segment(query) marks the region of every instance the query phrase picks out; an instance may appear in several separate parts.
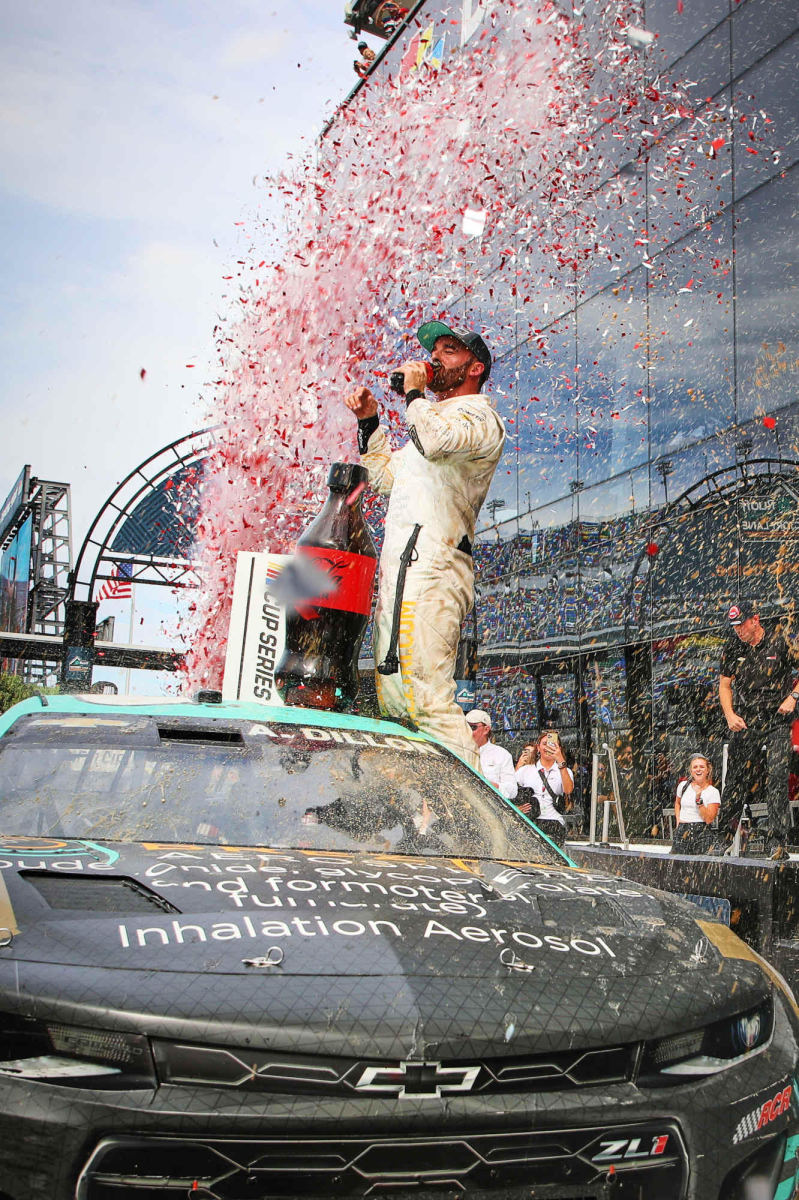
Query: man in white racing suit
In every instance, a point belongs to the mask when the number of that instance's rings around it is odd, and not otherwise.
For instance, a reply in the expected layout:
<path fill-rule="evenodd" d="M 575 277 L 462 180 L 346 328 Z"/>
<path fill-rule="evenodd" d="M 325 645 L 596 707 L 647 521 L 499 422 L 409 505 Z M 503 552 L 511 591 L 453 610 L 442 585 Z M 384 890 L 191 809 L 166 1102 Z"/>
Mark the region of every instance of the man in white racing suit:
<path fill-rule="evenodd" d="M 359 420 L 359 450 L 373 487 L 390 496 L 380 563 L 374 638 L 378 703 L 385 716 L 409 716 L 419 727 L 433 734 L 479 772 L 479 754 L 463 711 L 454 700 L 454 668 L 461 626 L 474 601 L 472 550 L 475 523 L 503 449 L 506 429 L 481 389 L 491 369 L 491 355 L 479 334 L 456 330 L 437 320 L 422 325 L 417 335 L 422 346 L 432 354 L 432 380 L 426 363 L 410 360 L 401 367 L 409 440 L 400 450 L 391 450 L 386 429 L 379 423 L 377 402 L 369 389 L 361 386 L 344 400 Z M 394 629 L 399 670 L 393 670 Z M 436 398 L 425 396 L 427 386 Z"/>

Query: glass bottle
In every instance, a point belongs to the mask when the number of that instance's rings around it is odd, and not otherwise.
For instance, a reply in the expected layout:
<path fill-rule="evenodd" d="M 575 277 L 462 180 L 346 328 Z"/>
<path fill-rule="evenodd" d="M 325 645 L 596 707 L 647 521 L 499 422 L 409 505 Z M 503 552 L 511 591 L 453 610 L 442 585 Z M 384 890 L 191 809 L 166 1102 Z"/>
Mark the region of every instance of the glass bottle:
<path fill-rule="evenodd" d="M 345 709 L 353 706 L 358 690 L 358 661 L 360 648 L 371 611 L 377 553 L 360 505 L 369 474 L 360 464 L 333 463 L 328 476 L 329 495 L 323 507 L 298 540 L 295 555 L 309 558 L 324 571 L 333 587 L 327 593 L 298 603 L 286 615 L 286 647 L 274 673 L 277 690 L 286 704 L 329 709 Z"/>

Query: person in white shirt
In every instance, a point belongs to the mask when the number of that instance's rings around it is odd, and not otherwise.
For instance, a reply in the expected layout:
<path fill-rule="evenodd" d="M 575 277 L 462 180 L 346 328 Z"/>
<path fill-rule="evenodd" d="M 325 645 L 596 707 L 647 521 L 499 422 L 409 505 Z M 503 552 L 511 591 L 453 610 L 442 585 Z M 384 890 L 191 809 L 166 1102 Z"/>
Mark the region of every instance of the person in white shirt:
<path fill-rule="evenodd" d="M 512 756 L 509 752 L 491 741 L 491 716 L 484 710 L 475 709 L 466 714 L 466 719 L 472 731 L 472 735 L 479 752 L 481 770 L 486 779 L 495 786 L 506 799 L 513 800 L 517 797 L 518 788 Z"/>
<path fill-rule="evenodd" d="M 685 854 L 707 854 L 710 850 L 713 840 L 712 824 L 719 812 L 721 799 L 719 791 L 713 784 L 713 767 L 709 759 L 702 755 L 693 755 L 689 765 L 690 779 L 679 784 L 675 800 L 676 825 L 671 852 Z"/>
<path fill-rule="evenodd" d="M 566 762 L 562 745 L 557 731 L 549 730 L 541 734 L 536 742 L 525 747 L 516 764 L 516 780 L 520 786 L 532 789 L 539 803 L 539 817 L 534 821 L 538 828 L 560 847 L 564 844 L 566 836 L 565 818 L 559 808 L 565 808 L 565 800 L 560 799 L 571 794 L 574 787 L 574 777 Z M 520 811 L 525 811 L 525 806 L 520 806 Z"/>

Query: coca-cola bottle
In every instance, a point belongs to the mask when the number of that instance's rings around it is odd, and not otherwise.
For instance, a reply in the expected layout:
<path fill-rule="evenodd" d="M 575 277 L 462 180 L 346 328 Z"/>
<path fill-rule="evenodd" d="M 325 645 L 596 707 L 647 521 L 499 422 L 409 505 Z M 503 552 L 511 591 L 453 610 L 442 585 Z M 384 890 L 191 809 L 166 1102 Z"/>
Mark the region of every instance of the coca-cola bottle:
<path fill-rule="evenodd" d="M 328 474 L 329 496 L 324 506 L 297 542 L 296 555 L 310 557 L 334 585 L 329 592 L 293 606 L 286 616 L 286 648 L 275 670 L 276 687 L 285 703 L 319 708 L 340 709 L 351 707 L 358 693 L 358 655 L 370 614 L 377 558 L 374 544 L 361 510 L 362 496 L 368 476 L 364 467 L 350 463 L 333 463 Z"/>

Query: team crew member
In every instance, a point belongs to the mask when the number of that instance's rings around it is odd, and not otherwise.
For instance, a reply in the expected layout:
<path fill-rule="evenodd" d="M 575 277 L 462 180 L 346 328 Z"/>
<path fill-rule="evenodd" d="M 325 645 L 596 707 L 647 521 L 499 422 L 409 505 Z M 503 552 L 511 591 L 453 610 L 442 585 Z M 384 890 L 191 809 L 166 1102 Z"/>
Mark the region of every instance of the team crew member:
<path fill-rule="evenodd" d="M 561 846 L 565 843 L 567 825 L 560 809 L 565 808 L 565 797 L 572 793 L 574 786 L 573 774 L 566 764 L 563 748 L 558 734 L 551 730 L 543 733 L 536 742 L 525 747 L 516 764 L 516 779 L 520 786 L 532 789 L 538 801 L 540 814 L 535 823 L 552 841 Z M 526 811 L 523 805 L 520 811 Z"/>
<path fill-rule="evenodd" d="M 437 320 L 422 325 L 417 335 L 423 348 L 432 353 L 433 379 L 428 383 L 426 363 L 412 360 L 402 366 L 409 441 L 397 451 L 391 449 L 386 428 L 379 423 L 377 401 L 368 388 L 361 386 L 344 400 L 359 421 L 359 449 L 373 488 L 390 495 L 380 565 L 375 627 L 375 652 L 378 704 L 385 715 L 410 717 L 479 771 L 479 754 L 462 709 L 455 703 L 454 669 L 461 624 L 473 605 L 472 546 L 475 522 L 502 452 L 505 435 L 503 423 L 481 391 L 493 362 L 483 339 L 477 333 L 456 330 Z M 397 634 L 398 671 L 392 672 L 393 633 Z"/>
<path fill-rule="evenodd" d="M 479 752 L 481 769 L 487 780 L 495 786 L 506 799 L 512 800 L 516 798 L 518 791 L 518 786 L 512 757 L 508 751 L 491 740 L 491 717 L 486 711 L 475 709 L 466 714 L 466 719 L 472 731 L 472 735 Z"/>
<path fill-rule="evenodd" d="M 689 768 L 690 778 L 679 785 L 675 799 L 676 826 L 671 852 L 685 854 L 706 854 L 710 851 L 713 839 L 712 823 L 718 814 L 721 800 L 720 793 L 713 785 L 713 770 L 711 761 L 702 755 L 696 755 L 691 758 Z"/>
<path fill-rule="evenodd" d="M 719 700 L 730 731 L 725 801 L 737 816 L 745 803 L 766 801 L 768 808 L 767 850 L 772 858 L 786 858 L 790 826 L 788 795 L 791 744 L 788 718 L 795 712 L 799 693 L 796 667 L 780 626 L 768 631 L 761 625 L 756 603 L 743 601 L 729 609 L 728 617 L 735 636 L 723 649 L 720 669 Z"/>

